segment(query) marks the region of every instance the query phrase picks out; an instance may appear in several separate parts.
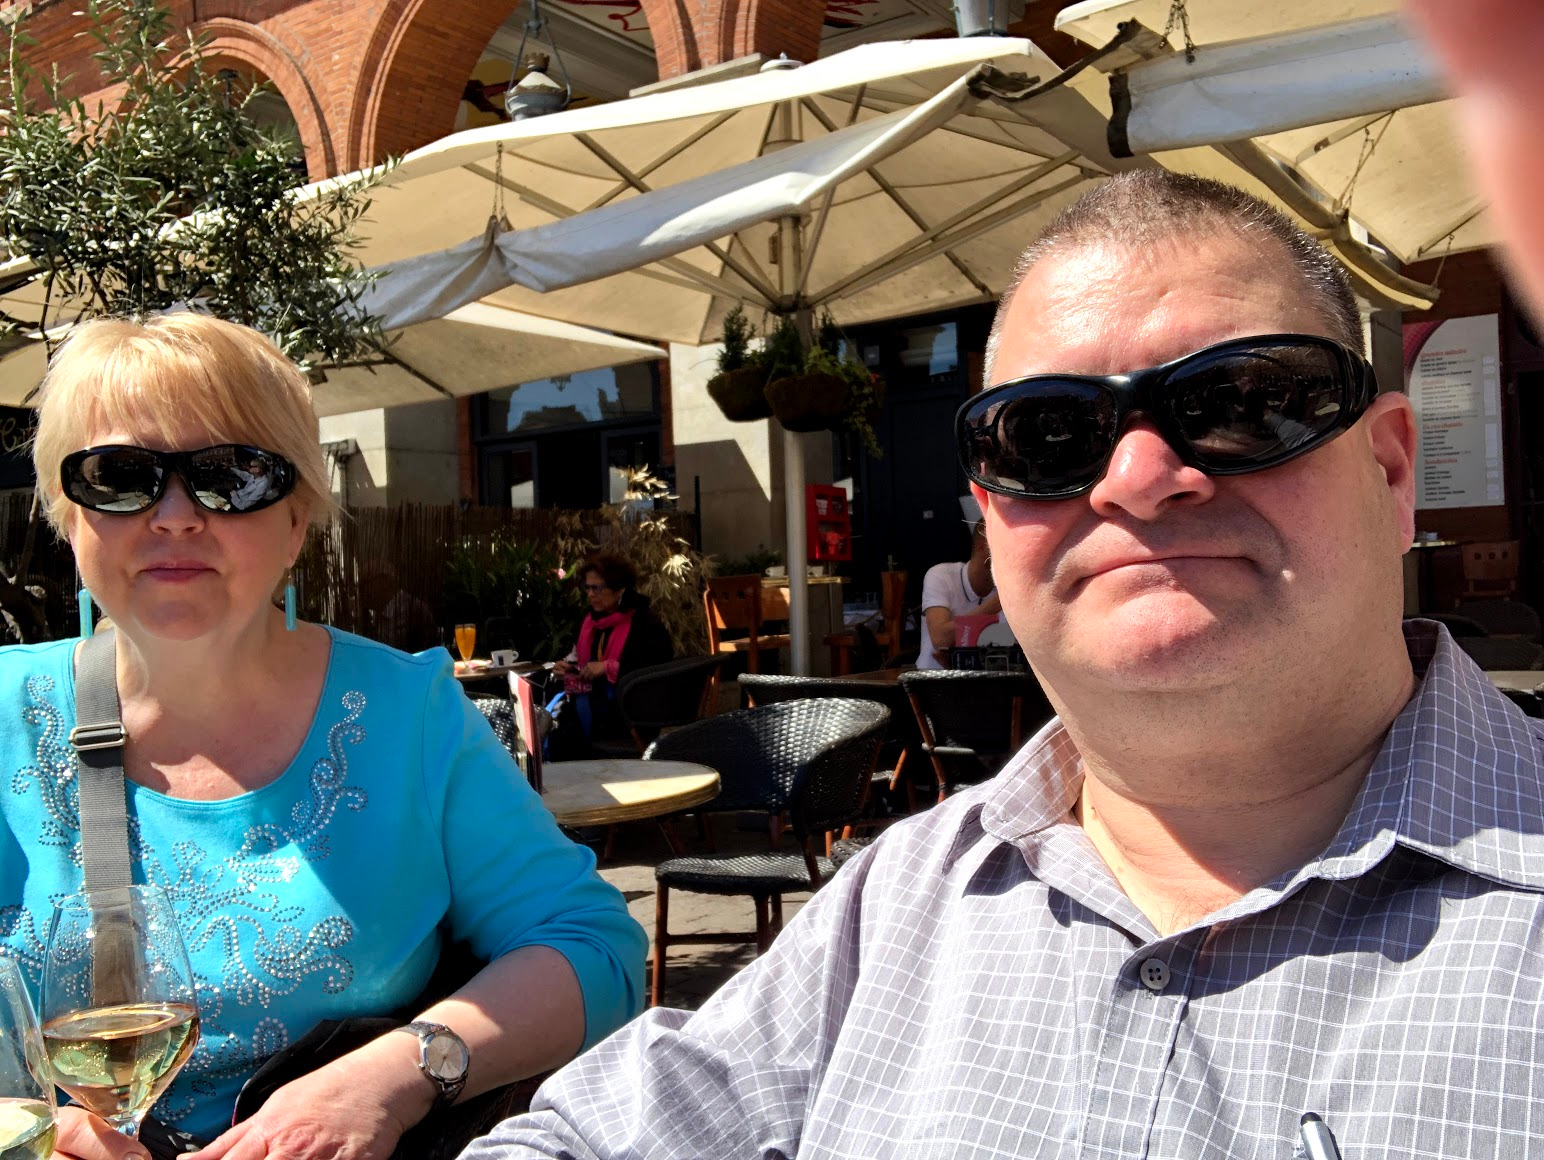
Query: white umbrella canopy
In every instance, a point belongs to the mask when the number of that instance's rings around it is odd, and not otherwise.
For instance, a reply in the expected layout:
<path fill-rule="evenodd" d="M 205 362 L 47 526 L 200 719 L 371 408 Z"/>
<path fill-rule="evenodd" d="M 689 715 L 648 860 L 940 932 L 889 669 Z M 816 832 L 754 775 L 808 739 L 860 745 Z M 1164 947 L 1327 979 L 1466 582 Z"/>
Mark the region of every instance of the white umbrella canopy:
<path fill-rule="evenodd" d="M 488 299 L 524 311 L 651 338 L 696 344 L 716 337 L 721 312 L 737 302 L 774 311 L 826 306 L 840 323 L 853 323 L 989 300 L 1003 289 L 1019 249 L 1057 210 L 1109 171 L 1147 163 L 1113 159 L 1106 146 L 1104 117 L 1077 93 L 1061 86 L 1025 101 L 999 101 L 973 85 L 988 70 L 1048 80 L 1059 68 L 1026 39 L 976 38 L 870 44 L 805 65 L 456 134 L 407 155 L 373 192 L 363 256 L 371 265 L 392 265 L 467 242 L 493 214 L 499 221 L 508 284 Z M 776 237 L 789 216 L 797 216 L 803 261 L 777 262 Z M 673 188 L 680 198 L 665 205 L 659 195 Z M 653 197 L 655 210 L 628 206 Z"/>
<path fill-rule="evenodd" d="M 480 301 L 457 309 L 447 315 L 389 332 L 385 354 L 376 359 L 350 365 L 323 364 L 312 396 L 319 416 L 360 410 L 471 395 L 533 381 L 570 375 L 587 370 L 666 358 L 665 349 L 590 328 L 524 314 Z"/>
<path fill-rule="evenodd" d="M 603 367 L 661 359 L 668 353 L 660 347 L 593 329 L 520 313 L 500 306 L 474 302 L 436 318 L 386 330 L 386 344 L 382 354 L 349 365 L 322 364 L 313 391 L 313 403 L 320 416 L 463 396 Z M 46 348 L 36 330 L 22 330 L 8 340 L 11 348 L 0 354 L 0 405 L 29 406 L 47 368 Z M 42 296 L 36 283 L 27 283 L 0 295 L 0 308 L 13 318 L 33 318 Z M 57 343 L 69 335 L 69 325 L 51 329 L 49 337 Z"/>
<path fill-rule="evenodd" d="M 1391 91 L 1403 85 L 1408 95 L 1391 118 L 1385 114 L 1394 104 L 1325 122 L 1273 129 L 1236 143 L 1226 140 L 1239 134 L 1219 129 L 1219 147 L 1155 152 L 1152 158 L 1169 168 L 1223 176 L 1240 169 L 1264 184 L 1310 225 L 1325 230 L 1328 219 L 1345 212 L 1402 263 L 1494 245 L 1497 237 L 1484 201 L 1472 183 L 1464 156 L 1454 99 L 1431 100 L 1430 70 L 1417 41 L 1400 58 L 1386 57 Z M 1335 26 L 1342 26 L 1344 38 L 1381 24 L 1396 25 L 1400 0 L 1299 0 L 1291 5 L 1257 0 L 1186 0 L 1184 7 L 1199 66 L 1205 66 L 1208 45 L 1225 54 L 1234 41 L 1279 37 L 1284 55 L 1303 42 L 1292 35 L 1322 28 L 1325 33 L 1321 71 L 1306 57 L 1294 68 L 1306 102 L 1324 99 L 1346 70 L 1334 64 Z M 1172 0 L 1090 0 L 1063 9 L 1056 26 L 1090 44 L 1104 44 L 1121 22 L 1134 20 L 1159 33 L 1168 26 Z M 1183 76 L 1182 55 L 1162 66 L 1176 77 Z M 1208 99 L 1207 80 L 1195 84 L 1197 107 Z M 1176 24 L 1168 40 L 1177 48 L 1183 47 L 1183 30 Z"/>

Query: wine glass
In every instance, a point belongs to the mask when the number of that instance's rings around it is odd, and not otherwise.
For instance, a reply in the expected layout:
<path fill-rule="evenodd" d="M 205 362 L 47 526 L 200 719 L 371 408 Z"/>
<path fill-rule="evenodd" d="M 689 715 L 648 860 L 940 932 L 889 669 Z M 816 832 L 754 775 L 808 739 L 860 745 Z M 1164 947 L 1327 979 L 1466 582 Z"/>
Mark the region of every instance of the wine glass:
<path fill-rule="evenodd" d="M 455 641 L 457 649 L 463 662 L 470 661 L 474 655 L 476 640 L 476 625 L 472 623 L 464 623 L 455 625 Z"/>
<path fill-rule="evenodd" d="M 46 1160 L 52 1153 L 56 1137 L 54 1084 L 48 1067 L 34 1009 L 17 966 L 12 960 L 0 957 L 0 1160 Z"/>
<path fill-rule="evenodd" d="M 188 957 L 169 897 L 158 887 L 132 886 L 89 891 L 64 897 L 56 903 L 47 946 L 42 993 L 43 1044 L 54 1082 L 83 1106 L 126 1135 L 136 1136 L 143 1116 L 168 1087 L 198 1041 L 199 1020 Z"/>

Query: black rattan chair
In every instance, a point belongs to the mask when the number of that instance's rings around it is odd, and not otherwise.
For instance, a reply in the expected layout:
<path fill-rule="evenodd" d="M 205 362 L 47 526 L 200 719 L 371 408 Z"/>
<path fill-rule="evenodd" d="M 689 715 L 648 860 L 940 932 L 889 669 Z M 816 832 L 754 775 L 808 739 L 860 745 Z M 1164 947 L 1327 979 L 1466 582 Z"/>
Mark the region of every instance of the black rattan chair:
<path fill-rule="evenodd" d="M 1544 639 L 1544 632 L 1538 612 L 1529 605 L 1516 600 L 1498 599 L 1462 601 L 1455 610 L 1456 614 L 1481 625 L 1487 634 L 1494 636 L 1510 636 L 1523 637 L 1536 641 Z"/>
<path fill-rule="evenodd" d="M 908 812 L 916 809 L 918 784 L 931 789 L 934 777 L 926 764 L 921 735 L 907 695 L 902 687 L 892 680 L 864 680 L 847 677 L 802 677 L 778 674 L 746 674 L 741 675 L 738 681 L 750 705 L 758 706 L 812 697 L 835 697 L 868 700 L 885 706 L 891 713 L 889 732 L 873 777 L 873 786 L 904 791 Z M 927 775 L 919 782 L 919 776 L 924 770 Z"/>
<path fill-rule="evenodd" d="M 629 735 L 626 739 L 593 741 L 593 746 L 598 752 L 635 755 L 642 752 L 662 731 L 692 723 L 708 715 L 710 691 L 714 688 L 713 679 L 726 658 L 722 655 L 683 658 L 639 669 L 624 675 L 618 683 L 616 691 L 617 709 Z"/>
<path fill-rule="evenodd" d="M 1514 689 L 1500 689 L 1502 693 L 1515 704 L 1528 716 L 1534 718 L 1544 718 L 1544 703 L 1536 692 Z"/>
<path fill-rule="evenodd" d="M 1055 714 L 1033 674 L 947 670 L 921 670 L 902 673 L 899 681 L 911 701 L 926 751 L 934 768 L 939 799 L 965 787 L 993 777 L 1028 738 Z"/>
<path fill-rule="evenodd" d="M 518 734 L 510 698 L 480 693 L 467 693 L 468 697 L 488 721 L 498 739 L 516 760 L 518 765 L 523 749 Z"/>
<path fill-rule="evenodd" d="M 645 753 L 648 759 L 696 761 L 720 771 L 722 791 L 706 809 L 764 808 L 789 815 L 801 851 L 673 858 L 656 867 L 657 898 L 651 1002 L 662 1003 L 668 950 L 671 945 L 754 942 L 763 952 L 781 927 L 783 894 L 816 889 L 835 871 L 829 858 L 816 855 L 814 839 L 855 821 L 861 811 L 868 781 L 889 726 L 889 710 L 870 701 L 833 698 L 792 701 L 721 715 L 664 735 Z M 670 889 L 720 895 L 748 895 L 755 901 L 756 932 L 721 932 L 672 935 L 667 931 Z"/>
<path fill-rule="evenodd" d="M 1512 637 L 1456 637 L 1455 642 L 1484 670 L 1534 670 L 1544 666 L 1544 646 L 1530 640 Z"/>

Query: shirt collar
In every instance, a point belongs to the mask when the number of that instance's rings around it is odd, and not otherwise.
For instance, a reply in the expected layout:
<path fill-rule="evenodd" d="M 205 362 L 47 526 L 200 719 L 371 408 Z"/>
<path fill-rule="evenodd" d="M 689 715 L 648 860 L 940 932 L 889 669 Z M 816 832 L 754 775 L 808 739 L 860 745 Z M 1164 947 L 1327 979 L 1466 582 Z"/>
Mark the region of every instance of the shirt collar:
<path fill-rule="evenodd" d="M 1366 872 L 1386 855 L 1395 842 L 1504 885 L 1544 890 L 1544 723 L 1523 716 L 1437 622 L 1413 620 L 1404 623 L 1406 643 L 1418 682 L 1417 691 L 1394 721 L 1346 819 L 1326 852 L 1297 875 L 1347 879 Z M 985 792 L 979 824 L 988 835 L 1013 844 L 1066 819 L 1080 788 L 1083 770 L 1076 746 L 1054 717 L 1009 763 Z"/>

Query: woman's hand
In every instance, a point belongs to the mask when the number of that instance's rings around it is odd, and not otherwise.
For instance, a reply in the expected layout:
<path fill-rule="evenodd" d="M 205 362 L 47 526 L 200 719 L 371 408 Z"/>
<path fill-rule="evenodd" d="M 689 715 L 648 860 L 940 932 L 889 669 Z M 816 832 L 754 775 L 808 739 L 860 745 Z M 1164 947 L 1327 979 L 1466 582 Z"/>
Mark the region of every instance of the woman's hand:
<path fill-rule="evenodd" d="M 552 671 L 556 676 L 563 677 L 572 672 L 574 667 L 572 663 L 566 660 L 560 660 L 553 663 Z"/>
<path fill-rule="evenodd" d="M 405 1131 L 425 1116 L 436 1098 L 434 1086 L 417 1067 L 418 1043 L 412 1034 L 393 1032 L 276 1090 L 253 1116 L 224 1133 L 194 1157 L 205 1160 L 387 1160 Z"/>
<path fill-rule="evenodd" d="M 57 1136 L 54 1155 L 65 1160 L 149 1160 L 149 1153 L 143 1145 L 115 1130 L 102 1119 L 76 1105 L 59 1107 L 57 1117 Z"/>
<path fill-rule="evenodd" d="M 598 680 L 606 677 L 606 662 L 602 660 L 596 660 L 586 663 L 579 671 L 581 676 L 589 680 Z"/>

